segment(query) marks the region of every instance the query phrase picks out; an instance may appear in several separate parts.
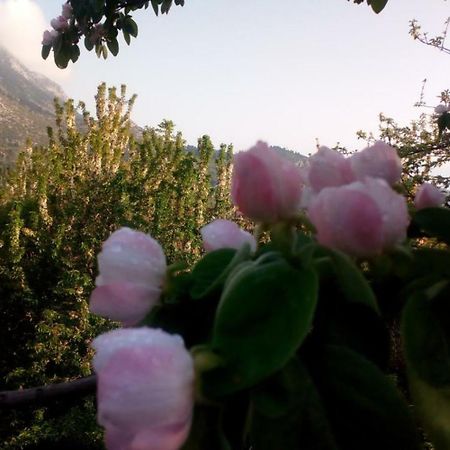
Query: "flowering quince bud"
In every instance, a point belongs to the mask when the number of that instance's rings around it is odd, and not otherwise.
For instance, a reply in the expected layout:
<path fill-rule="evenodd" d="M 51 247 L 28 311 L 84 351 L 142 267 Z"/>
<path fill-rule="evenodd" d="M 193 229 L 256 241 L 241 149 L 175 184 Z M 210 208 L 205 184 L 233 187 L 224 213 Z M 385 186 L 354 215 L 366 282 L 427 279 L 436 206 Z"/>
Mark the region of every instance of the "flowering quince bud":
<path fill-rule="evenodd" d="M 176 335 L 171 335 L 161 330 L 143 327 L 134 329 L 117 329 L 98 336 L 92 343 L 96 353 L 92 363 L 97 374 L 97 387 L 98 421 L 105 429 L 105 441 L 108 450 L 177 450 L 182 446 L 188 435 L 192 417 L 194 389 L 194 366 L 192 357 L 185 347 L 182 338 Z"/>
<path fill-rule="evenodd" d="M 323 146 L 319 148 L 316 154 L 310 157 L 308 162 L 309 166 L 307 170 L 307 183 L 314 193 L 319 193 L 324 187 L 335 187 L 347 184 L 355 180 L 349 161 L 343 155 L 336 151 Z"/>
<path fill-rule="evenodd" d="M 55 31 L 62 32 L 66 30 L 69 26 L 67 19 L 62 16 L 58 16 L 58 17 L 51 20 L 51 26 L 53 27 Z"/>
<path fill-rule="evenodd" d="M 302 191 L 300 170 L 296 165 L 280 157 L 263 142 L 259 141 L 256 145 L 247 151 L 238 153 L 234 158 L 234 164 L 232 182 L 232 198 L 234 203 L 243 214 L 257 222 L 272 223 L 293 217 L 298 212 Z"/>
<path fill-rule="evenodd" d="M 53 45 L 54 39 L 60 34 L 56 31 L 54 30 L 48 31 L 50 30 L 46 30 L 43 34 L 42 45 Z"/>
<path fill-rule="evenodd" d="M 440 115 L 445 113 L 445 112 L 449 111 L 449 108 L 445 105 L 441 104 L 437 106 L 436 106 L 434 110 L 435 113 Z"/>
<path fill-rule="evenodd" d="M 72 6 L 68 3 L 64 3 L 62 6 L 62 11 L 61 16 L 66 19 L 69 20 L 72 18 L 73 14 L 73 10 Z"/>
<path fill-rule="evenodd" d="M 445 198 L 445 194 L 438 188 L 434 185 L 429 183 L 423 183 L 418 189 L 415 196 L 414 203 L 417 210 L 423 209 L 425 208 L 442 206 L 444 202 Z"/>
<path fill-rule="evenodd" d="M 134 325 L 144 318 L 161 296 L 162 288 L 165 279 L 167 267 L 165 255 L 159 243 L 147 234 L 127 228 L 121 228 L 113 233 L 103 244 L 102 250 L 98 256 L 99 271 L 100 273 L 96 280 L 96 286 L 90 298 L 90 309 L 93 313 L 122 322 L 126 325 Z"/>
<path fill-rule="evenodd" d="M 308 210 L 309 216 L 317 231 L 317 239 L 322 245 L 338 249 L 357 257 L 367 257 L 375 255 L 404 241 L 406 237 L 406 232 L 409 222 L 406 199 L 397 193 L 382 179 L 367 178 L 362 182 L 356 182 L 336 188 L 325 188 L 313 199 Z"/>
<path fill-rule="evenodd" d="M 351 167 L 358 180 L 363 181 L 366 177 L 381 178 L 391 185 L 399 181 L 402 173 L 402 164 L 395 148 L 381 141 L 377 141 L 374 145 L 354 154 L 350 159 Z"/>
<path fill-rule="evenodd" d="M 216 220 L 201 228 L 200 232 L 202 236 L 204 249 L 208 252 L 223 248 L 230 248 L 239 249 L 246 243 L 250 244 L 251 251 L 256 251 L 256 240 L 251 234 L 242 229 L 235 223 L 231 221 L 222 219 L 216 219 Z"/>

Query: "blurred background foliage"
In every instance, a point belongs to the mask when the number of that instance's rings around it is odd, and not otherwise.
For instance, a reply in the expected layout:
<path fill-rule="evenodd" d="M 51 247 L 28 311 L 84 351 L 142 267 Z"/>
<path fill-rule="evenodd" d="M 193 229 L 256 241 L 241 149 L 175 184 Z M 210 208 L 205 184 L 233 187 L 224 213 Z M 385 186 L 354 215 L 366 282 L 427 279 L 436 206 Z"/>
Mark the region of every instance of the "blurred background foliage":
<path fill-rule="evenodd" d="M 49 144 L 44 147 L 30 147 L 21 152 L 14 167 L 2 167 L 0 190 L 0 340 L 4 349 L 0 354 L 0 391 L 65 381 L 90 374 L 91 353 L 88 346 L 92 338 L 114 324 L 89 314 L 88 301 L 96 275 L 96 256 L 104 240 L 119 226 L 129 226 L 149 233 L 161 242 L 169 262 L 180 261 L 191 263 L 201 255 L 199 228 L 217 217 L 233 218 L 234 214 L 228 195 L 229 190 L 232 150 L 231 146 L 222 145 L 217 152 L 207 135 L 199 139 L 198 146 L 187 150 L 181 133 L 175 133 L 173 122 L 163 121 L 158 127 L 137 130 L 130 121 L 130 114 L 135 98 L 127 99 L 124 85 L 120 92 L 103 84 L 99 87 L 96 99 L 96 116 L 92 117 L 81 103 L 77 109 L 71 99 L 64 104 L 56 104 L 56 128 L 48 130 Z M 0 440 L 4 449 L 21 448 L 40 442 L 47 442 L 68 437 L 92 446 L 100 440 L 95 426 L 93 399 L 81 399 L 71 407 L 56 404 L 50 408 L 12 412 L 2 412 L 0 418 Z"/>

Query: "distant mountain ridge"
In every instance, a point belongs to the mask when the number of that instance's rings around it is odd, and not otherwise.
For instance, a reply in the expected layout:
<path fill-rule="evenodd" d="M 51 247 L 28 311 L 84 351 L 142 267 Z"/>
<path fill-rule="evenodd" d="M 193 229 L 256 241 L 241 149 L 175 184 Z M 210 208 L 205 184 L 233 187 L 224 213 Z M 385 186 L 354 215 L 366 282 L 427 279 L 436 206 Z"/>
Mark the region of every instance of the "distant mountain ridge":
<path fill-rule="evenodd" d="M 27 138 L 30 138 L 33 145 L 43 145 L 48 142 L 47 133 L 47 126 L 54 126 L 54 102 L 55 96 L 62 101 L 66 100 L 67 96 L 59 85 L 43 75 L 30 70 L 0 45 L 0 154 L 5 153 L 5 159 L 7 163 L 14 161 L 18 152 L 23 149 Z M 302 164 L 306 157 L 296 152 L 277 146 L 271 147 L 282 156 L 298 164 Z M 133 134 L 140 135 L 143 130 L 132 122 L 131 127 Z M 187 151 L 197 152 L 196 146 L 187 145 Z"/>
<path fill-rule="evenodd" d="M 270 146 L 270 148 L 276 152 L 281 156 L 286 159 L 287 159 L 297 165 L 301 166 L 306 162 L 307 158 L 306 156 L 294 151 L 278 146 Z M 197 154 L 198 152 L 198 147 L 191 145 L 187 145 L 186 148 L 187 151 Z M 220 152 L 216 149 L 216 153 Z"/>
<path fill-rule="evenodd" d="M 5 153 L 7 161 L 14 160 L 16 154 L 24 145 L 26 138 L 30 138 L 33 144 L 44 144 L 47 140 L 46 128 L 54 123 L 54 100 L 55 96 L 64 101 L 67 97 L 59 85 L 43 75 L 30 70 L 6 50 L 0 46 L 0 151 Z"/>

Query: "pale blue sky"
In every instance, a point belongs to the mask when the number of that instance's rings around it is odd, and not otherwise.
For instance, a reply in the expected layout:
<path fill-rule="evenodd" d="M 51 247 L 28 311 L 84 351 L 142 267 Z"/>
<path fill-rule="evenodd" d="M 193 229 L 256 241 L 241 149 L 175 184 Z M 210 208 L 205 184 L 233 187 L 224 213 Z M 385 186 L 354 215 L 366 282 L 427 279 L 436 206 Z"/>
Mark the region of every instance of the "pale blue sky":
<path fill-rule="evenodd" d="M 365 5 L 353 5 L 344 0 L 186 0 L 185 8 L 174 7 L 169 15 L 156 18 L 150 9 L 135 15 L 140 29 L 139 36 L 129 48 L 123 43 L 118 57 L 99 61 L 93 52 L 85 52 L 64 79 L 63 86 L 68 95 L 92 105 L 96 87 L 102 80 L 111 85 L 128 84 L 129 93 L 138 93 L 133 119 L 140 125 L 155 125 L 165 118 L 172 119 L 191 144 L 202 134 L 209 134 L 216 144 L 233 142 L 237 149 L 244 149 L 260 139 L 306 153 L 313 151 L 317 137 L 323 145 L 334 145 L 337 141 L 350 147 L 363 146 L 355 137 L 357 129 L 376 130 L 380 111 L 406 123 L 421 112 L 412 106 L 418 99 L 423 78 L 427 78 L 426 99 L 432 105 L 437 103 L 436 95 L 442 90 L 450 87 L 450 57 L 415 42 L 408 35 L 408 20 L 417 17 L 429 31 L 440 31 L 444 21 L 450 14 L 450 3 L 443 0 L 390 0 L 382 14 L 376 15 Z M 36 0 L 48 20 L 60 13 L 61 0 Z"/>

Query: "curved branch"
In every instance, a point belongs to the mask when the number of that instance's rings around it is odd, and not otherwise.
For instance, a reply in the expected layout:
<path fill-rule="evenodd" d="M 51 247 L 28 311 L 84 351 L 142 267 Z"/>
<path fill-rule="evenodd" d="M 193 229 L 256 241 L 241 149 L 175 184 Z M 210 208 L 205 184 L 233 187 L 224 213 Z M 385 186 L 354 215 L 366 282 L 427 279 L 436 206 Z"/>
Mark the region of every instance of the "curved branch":
<path fill-rule="evenodd" d="M 16 408 L 33 404 L 45 404 L 53 401 L 57 399 L 73 397 L 80 397 L 94 393 L 96 388 L 96 375 L 86 377 L 72 381 L 21 390 L 5 391 L 0 391 L 0 409 L 7 409 Z"/>

